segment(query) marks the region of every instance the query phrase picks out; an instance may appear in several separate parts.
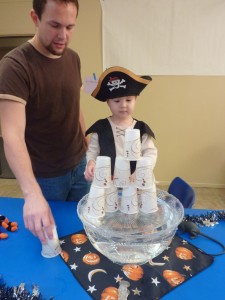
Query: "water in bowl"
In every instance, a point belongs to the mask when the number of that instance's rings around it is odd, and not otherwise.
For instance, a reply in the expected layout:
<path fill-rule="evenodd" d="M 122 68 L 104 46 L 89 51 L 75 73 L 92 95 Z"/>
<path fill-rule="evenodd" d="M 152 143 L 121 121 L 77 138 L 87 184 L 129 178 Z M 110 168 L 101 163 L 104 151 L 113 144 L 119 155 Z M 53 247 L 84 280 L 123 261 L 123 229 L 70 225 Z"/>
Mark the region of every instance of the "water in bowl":
<path fill-rule="evenodd" d="M 153 259 L 165 250 L 171 242 L 177 227 L 183 217 L 183 208 L 179 201 L 175 198 L 166 193 L 167 199 L 162 199 L 158 198 L 158 211 L 150 214 L 139 213 L 130 215 L 122 213 L 119 211 L 112 213 L 108 213 L 102 218 L 89 218 L 85 211 L 86 198 L 82 199 L 78 205 L 78 214 L 82 221 L 86 232 L 90 241 L 95 248 L 113 262 L 119 264 L 143 264 Z"/>

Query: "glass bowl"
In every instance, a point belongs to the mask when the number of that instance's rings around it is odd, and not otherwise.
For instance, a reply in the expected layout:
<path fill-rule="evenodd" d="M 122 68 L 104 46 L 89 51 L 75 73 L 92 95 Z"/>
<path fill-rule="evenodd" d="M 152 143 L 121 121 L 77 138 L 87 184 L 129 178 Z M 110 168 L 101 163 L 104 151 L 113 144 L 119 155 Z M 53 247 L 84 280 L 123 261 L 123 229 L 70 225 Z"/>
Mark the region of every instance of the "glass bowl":
<path fill-rule="evenodd" d="M 101 218 L 90 217 L 87 212 L 87 204 L 88 194 L 83 197 L 79 202 L 77 208 L 78 215 L 82 222 L 87 235 L 94 248 L 104 255 L 113 262 L 121 265 L 128 264 L 143 264 L 151 260 L 163 252 L 170 244 L 178 226 L 182 220 L 184 215 L 184 208 L 178 199 L 162 190 L 157 190 L 157 201 L 158 209 L 156 212 L 145 214 L 141 212 L 134 214 L 126 214 L 119 211 L 107 213 Z"/>

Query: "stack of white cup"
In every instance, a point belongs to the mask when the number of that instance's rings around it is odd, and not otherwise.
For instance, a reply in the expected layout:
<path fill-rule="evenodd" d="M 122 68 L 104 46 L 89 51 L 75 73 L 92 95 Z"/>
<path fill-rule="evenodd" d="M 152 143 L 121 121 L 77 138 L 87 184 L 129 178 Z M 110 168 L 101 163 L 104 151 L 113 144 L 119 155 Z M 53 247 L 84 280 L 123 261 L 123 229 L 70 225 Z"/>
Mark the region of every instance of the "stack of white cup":
<path fill-rule="evenodd" d="M 128 187 L 130 184 L 130 163 L 128 160 L 121 156 L 117 156 L 115 161 L 114 178 L 114 185 L 117 187 L 121 188 Z"/>
<path fill-rule="evenodd" d="M 112 184 L 111 175 L 111 158 L 106 156 L 98 156 L 96 160 L 96 165 L 95 170 L 94 177 L 89 193 L 87 201 L 87 214 L 92 217 L 97 218 L 105 216 L 105 212 L 114 212 L 118 210 L 118 195 L 117 188 Z"/>
<path fill-rule="evenodd" d="M 93 185 L 91 185 L 87 201 L 87 214 L 92 217 L 103 217 L 105 214 L 105 189 L 101 187 L 97 187 Z"/>
<path fill-rule="evenodd" d="M 151 213 L 157 211 L 158 208 L 157 203 L 156 187 L 154 174 L 153 173 L 153 166 L 152 161 L 150 157 L 142 157 L 137 163 L 136 170 L 135 185 L 138 189 L 139 209 L 144 213 Z"/>
<path fill-rule="evenodd" d="M 151 213 L 157 211 L 157 201 L 155 180 L 153 172 L 153 167 L 152 161 L 150 157 L 141 157 L 140 129 L 128 129 L 125 131 L 124 152 L 124 157 L 120 158 L 116 157 L 115 169 L 114 178 L 114 183 L 118 187 L 123 188 L 120 209 L 123 212 L 129 214 L 133 213 L 137 213 L 137 208 L 136 204 L 138 203 L 138 210 L 144 213 Z M 130 163 L 130 161 L 136 161 L 135 183 L 128 182 L 127 178 L 130 174 L 128 176 L 128 167 L 130 172 L 130 166 L 125 168 L 127 168 L 126 174 L 122 169 L 125 164 Z M 133 188 L 129 190 L 129 186 L 133 186 Z M 133 196 L 133 201 L 130 200 Z M 128 161 L 126 163 L 122 160 Z M 124 173 L 126 176 L 123 178 Z"/>
<path fill-rule="evenodd" d="M 95 169 L 93 182 L 92 185 L 101 188 L 109 188 L 111 185 L 111 161 L 110 157 L 106 156 L 98 156 L 96 160 L 96 165 Z"/>
<path fill-rule="evenodd" d="M 127 129 L 125 132 L 124 152 L 124 157 L 130 161 L 137 161 L 141 156 L 141 147 L 140 134 L 140 130 L 138 129 Z"/>
<path fill-rule="evenodd" d="M 111 161 L 110 157 L 104 156 L 97 156 L 94 177 L 87 200 L 87 214 L 92 217 L 98 218 L 104 216 L 106 212 L 109 213 L 116 212 L 119 208 L 122 213 L 129 214 L 136 214 L 139 210 L 144 213 L 151 213 L 157 211 L 157 201 L 155 181 L 153 170 L 153 165 L 150 157 L 141 157 L 140 129 L 128 129 L 125 131 L 124 152 L 124 156 L 116 156 L 115 163 L 113 182 L 111 180 Z M 131 183 L 130 165 L 130 161 L 136 161 L 135 181 Z M 121 197 L 118 197 L 118 193 L 122 189 Z"/>
<path fill-rule="evenodd" d="M 120 208 L 120 211 L 126 214 L 134 214 L 138 213 L 139 210 L 138 205 L 137 190 L 135 186 L 133 185 L 128 186 L 130 187 L 123 188 L 122 193 Z"/>

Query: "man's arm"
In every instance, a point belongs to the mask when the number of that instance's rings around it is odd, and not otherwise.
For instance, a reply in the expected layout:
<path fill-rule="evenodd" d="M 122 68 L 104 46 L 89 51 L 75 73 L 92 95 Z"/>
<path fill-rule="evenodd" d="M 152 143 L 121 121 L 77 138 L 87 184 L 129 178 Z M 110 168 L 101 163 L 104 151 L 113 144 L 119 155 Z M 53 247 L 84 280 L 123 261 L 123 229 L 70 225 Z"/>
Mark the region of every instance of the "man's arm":
<path fill-rule="evenodd" d="M 4 149 L 7 160 L 19 184 L 23 194 L 25 202 L 23 212 L 25 227 L 31 231 L 35 235 L 43 242 L 46 241 L 42 227 L 45 227 L 48 235 L 51 239 L 52 236 L 51 225 L 55 223 L 49 206 L 41 191 L 33 173 L 32 167 L 25 141 L 25 128 L 26 124 L 25 105 L 21 103 L 9 100 L 0 100 L 0 114 L 1 128 L 4 145 Z"/>

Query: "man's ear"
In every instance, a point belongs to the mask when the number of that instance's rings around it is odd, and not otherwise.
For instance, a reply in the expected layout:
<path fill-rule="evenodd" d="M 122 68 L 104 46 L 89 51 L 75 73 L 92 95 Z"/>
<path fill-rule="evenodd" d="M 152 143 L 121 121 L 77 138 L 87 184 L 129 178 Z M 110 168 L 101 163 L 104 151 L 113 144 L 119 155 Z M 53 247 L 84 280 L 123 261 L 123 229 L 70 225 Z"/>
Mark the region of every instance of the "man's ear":
<path fill-rule="evenodd" d="M 36 27 L 38 24 L 39 18 L 38 17 L 34 9 L 33 8 L 30 12 L 30 15 L 32 20 Z"/>

